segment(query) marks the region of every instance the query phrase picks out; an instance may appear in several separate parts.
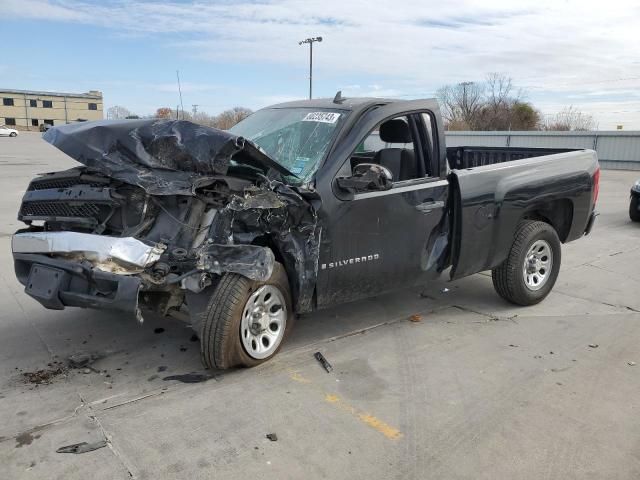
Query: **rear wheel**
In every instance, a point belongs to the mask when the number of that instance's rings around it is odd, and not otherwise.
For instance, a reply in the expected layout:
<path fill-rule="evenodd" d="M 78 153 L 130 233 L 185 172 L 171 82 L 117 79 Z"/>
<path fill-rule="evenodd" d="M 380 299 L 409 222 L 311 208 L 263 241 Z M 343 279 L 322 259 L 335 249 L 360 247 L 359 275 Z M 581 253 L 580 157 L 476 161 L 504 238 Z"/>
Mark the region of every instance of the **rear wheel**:
<path fill-rule="evenodd" d="M 551 225 L 540 221 L 524 221 L 518 226 L 509 255 L 503 263 L 492 271 L 492 279 L 495 290 L 501 297 L 512 303 L 525 306 L 538 303 L 544 299 L 554 286 L 559 272 L 561 261 L 561 245 L 555 230 Z"/>
<path fill-rule="evenodd" d="M 640 222 L 640 212 L 638 211 L 639 201 L 639 197 L 635 196 L 632 196 L 630 201 L 629 212 L 629 216 L 632 221 L 636 222 Z"/>
<path fill-rule="evenodd" d="M 243 276 L 235 274 L 225 274 L 220 281 L 209 302 L 200 333 L 202 361 L 207 368 L 225 369 L 236 366 L 252 367 L 273 357 L 280 349 L 284 340 L 292 328 L 294 319 L 290 290 L 285 270 L 281 264 L 276 263 L 271 278 L 264 282 L 253 281 Z"/>
<path fill-rule="evenodd" d="M 11 132 L 10 135 L 10 137 L 16 137 L 17 135 L 17 133 L 13 132 Z"/>

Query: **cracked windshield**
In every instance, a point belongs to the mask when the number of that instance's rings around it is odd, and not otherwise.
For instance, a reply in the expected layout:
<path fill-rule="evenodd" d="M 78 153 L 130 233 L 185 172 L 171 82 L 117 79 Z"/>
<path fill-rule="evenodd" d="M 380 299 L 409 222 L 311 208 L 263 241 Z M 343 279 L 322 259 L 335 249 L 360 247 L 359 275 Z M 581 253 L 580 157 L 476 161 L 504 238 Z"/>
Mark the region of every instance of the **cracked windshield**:
<path fill-rule="evenodd" d="M 274 160 L 283 166 L 301 180 L 308 180 L 315 171 L 326 152 L 347 112 L 341 111 L 298 108 L 289 108 L 283 109 L 278 108 L 260 110 L 231 128 L 230 132 L 250 140 L 259 146 Z"/>

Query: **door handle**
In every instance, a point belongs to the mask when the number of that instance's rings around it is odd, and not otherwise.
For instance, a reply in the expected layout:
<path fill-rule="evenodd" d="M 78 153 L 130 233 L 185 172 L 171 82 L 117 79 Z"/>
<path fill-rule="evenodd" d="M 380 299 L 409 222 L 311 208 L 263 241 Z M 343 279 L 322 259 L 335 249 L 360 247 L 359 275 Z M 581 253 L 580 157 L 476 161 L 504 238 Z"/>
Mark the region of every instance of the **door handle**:
<path fill-rule="evenodd" d="M 420 212 L 425 214 L 430 213 L 435 210 L 444 208 L 445 205 L 444 201 L 429 201 L 416 205 L 416 209 Z"/>

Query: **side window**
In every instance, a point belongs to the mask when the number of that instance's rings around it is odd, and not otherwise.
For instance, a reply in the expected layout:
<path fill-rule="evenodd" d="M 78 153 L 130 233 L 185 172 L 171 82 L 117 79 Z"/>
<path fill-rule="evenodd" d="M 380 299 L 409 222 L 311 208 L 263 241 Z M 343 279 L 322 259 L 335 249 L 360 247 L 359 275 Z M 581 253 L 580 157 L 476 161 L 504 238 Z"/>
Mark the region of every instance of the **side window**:
<path fill-rule="evenodd" d="M 419 167 L 415 152 L 415 141 L 413 137 L 411 124 L 408 116 L 400 116 L 383 122 L 374 128 L 360 144 L 350 159 L 352 169 L 357 165 L 363 163 L 372 163 L 379 164 L 385 167 L 391 172 L 394 182 L 403 181 L 423 177 L 424 175 Z"/>

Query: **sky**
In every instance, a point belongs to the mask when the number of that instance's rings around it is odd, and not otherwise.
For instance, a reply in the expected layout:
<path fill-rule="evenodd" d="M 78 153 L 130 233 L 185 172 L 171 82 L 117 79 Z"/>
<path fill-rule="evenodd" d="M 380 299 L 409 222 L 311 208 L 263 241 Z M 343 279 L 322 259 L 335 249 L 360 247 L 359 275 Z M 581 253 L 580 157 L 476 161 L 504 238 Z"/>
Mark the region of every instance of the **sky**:
<path fill-rule="evenodd" d="M 0 57 L 0 88 L 80 92 L 102 90 L 106 108 L 118 104 L 142 116 L 164 106 L 175 108 L 179 101 L 176 70 L 180 72 L 184 107 L 214 114 L 237 105 L 257 109 L 274 103 L 307 97 L 309 47 L 297 43 L 308 37 L 322 36 L 323 42 L 314 44 L 314 97 L 333 97 L 338 89 L 346 96 L 377 96 L 404 99 L 433 97 L 440 86 L 466 81 L 481 81 L 490 72 L 506 73 L 531 103 L 548 116 L 570 105 L 594 116 L 601 131 L 623 125 L 625 130 L 640 129 L 640 1 L 636 0 L 474 0 L 405 0 L 401 1 L 325 0 L 145 0 L 134 2 L 119 0 L 0 0 L 0 36 L 3 45 Z"/>

